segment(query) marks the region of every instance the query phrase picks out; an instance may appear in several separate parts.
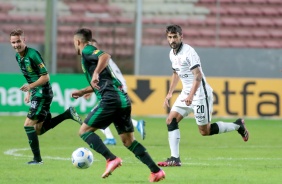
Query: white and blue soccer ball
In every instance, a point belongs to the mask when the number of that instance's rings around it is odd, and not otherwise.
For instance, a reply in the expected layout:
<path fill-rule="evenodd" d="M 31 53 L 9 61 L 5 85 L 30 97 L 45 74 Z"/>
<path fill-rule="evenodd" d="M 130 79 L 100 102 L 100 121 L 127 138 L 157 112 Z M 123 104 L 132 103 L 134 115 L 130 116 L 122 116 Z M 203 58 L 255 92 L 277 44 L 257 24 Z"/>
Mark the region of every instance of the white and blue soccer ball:
<path fill-rule="evenodd" d="M 72 163 L 76 168 L 83 169 L 89 168 L 92 165 L 93 161 L 94 158 L 92 153 L 88 148 L 80 147 L 81 148 L 77 148 L 72 154 Z"/>

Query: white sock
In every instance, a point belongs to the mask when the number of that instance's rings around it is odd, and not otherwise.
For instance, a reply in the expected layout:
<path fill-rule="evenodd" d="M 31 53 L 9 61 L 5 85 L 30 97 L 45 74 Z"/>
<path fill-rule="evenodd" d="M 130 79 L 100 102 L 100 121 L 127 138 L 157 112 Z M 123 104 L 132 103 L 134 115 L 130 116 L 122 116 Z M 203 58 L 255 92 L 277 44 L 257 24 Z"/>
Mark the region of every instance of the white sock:
<path fill-rule="evenodd" d="M 180 130 L 178 129 L 171 131 L 168 132 L 168 138 L 171 152 L 171 156 L 176 157 L 174 158 L 179 158 L 179 150 L 180 134 Z"/>
<path fill-rule="evenodd" d="M 138 121 L 134 119 L 132 119 L 133 126 L 136 127 L 137 127 Z"/>
<path fill-rule="evenodd" d="M 107 128 L 103 130 L 104 129 L 100 129 L 106 137 L 108 139 L 113 139 L 114 137 L 109 127 L 107 127 Z"/>
<path fill-rule="evenodd" d="M 219 128 L 219 134 L 222 133 L 233 131 L 238 130 L 240 126 L 234 123 L 227 123 L 220 121 L 218 122 L 216 122 Z"/>

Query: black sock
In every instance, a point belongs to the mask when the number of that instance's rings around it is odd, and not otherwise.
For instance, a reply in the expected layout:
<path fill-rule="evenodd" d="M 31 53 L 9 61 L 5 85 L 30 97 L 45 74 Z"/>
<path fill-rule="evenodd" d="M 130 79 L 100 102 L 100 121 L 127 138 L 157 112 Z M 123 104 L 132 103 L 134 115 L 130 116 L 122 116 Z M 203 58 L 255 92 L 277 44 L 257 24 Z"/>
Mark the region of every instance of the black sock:
<path fill-rule="evenodd" d="M 53 128 L 59 124 L 63 121 L 70 118 L 70 116 L 69 109 L 67 110 L 63 113 L 53 118 L 52 117 L 50 112 L 48 113 L 46 118 L 43 123 L 40 134 L 41 135 L 45 133 L 49 130 Z"/>
<path fill-rule="evenodd" d="M 160 169 L 155 163 L 152 159 L 148 152 L 146 150 L 144 146 L 135 140 L 134 140 L 132 144 L 128 147 L 129 150 L 134 153 L 135 157 L 139 159 L 141 161 L 146 165 L 148 166 L 151 171 L 151 172 L 155 173 L 159 171 L 160 171 Z"/>
<path fill-rule="evenodd" d="M 210 135 L 218 134 L 219 132 L 219 128 L 217 123 L 212 123 L 210 126 Z"/>
<path fill-rule="evenodd" d="M 105 145 L 98 135 L 93 132 L 87 132 L 83 134 L 82 133 L 81 137 L 89 146 L 97 152 L 104 156 L 106 160 L 112 160 L 116 158 L 117 157 L 113 154 L 111 152 Z"/>
<path fill-rule="evenodd" d="M 42 161 L 40 153 L 39 144 L 38 136 L 37 135 L 35 130 L 33 126 L 25 126 L 24 128 L 26 132 L 29 142 L 29 144 L 33 153 L 34 157 L 34 160 L 38 161 Z"/>

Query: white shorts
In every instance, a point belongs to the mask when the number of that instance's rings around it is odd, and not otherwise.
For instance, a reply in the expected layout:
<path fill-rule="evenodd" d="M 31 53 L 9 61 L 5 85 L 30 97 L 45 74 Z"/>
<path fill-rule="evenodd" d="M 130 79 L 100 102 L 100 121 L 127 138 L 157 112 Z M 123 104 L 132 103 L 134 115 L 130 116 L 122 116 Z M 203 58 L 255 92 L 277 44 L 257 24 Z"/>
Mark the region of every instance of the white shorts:
<path fill-rule="evenodd" d="M 176 100 L 171 109 L 171 111 L 173 111 L 177 112 L 184 117 L 188 116 L 192 111 L 196 120 L 197 125 L 204 125 L 208 124 L 211 120 L 212 113 L 213 109 L 213 97 L 211 94 L 208 98 L 196 100 L 193 100 L 192 104 L 189 106 L 186 105 L 184 101 L 183 102 L 180 100 L 183 100 L 188 96 L 185 94 L 181 93 Z"/>

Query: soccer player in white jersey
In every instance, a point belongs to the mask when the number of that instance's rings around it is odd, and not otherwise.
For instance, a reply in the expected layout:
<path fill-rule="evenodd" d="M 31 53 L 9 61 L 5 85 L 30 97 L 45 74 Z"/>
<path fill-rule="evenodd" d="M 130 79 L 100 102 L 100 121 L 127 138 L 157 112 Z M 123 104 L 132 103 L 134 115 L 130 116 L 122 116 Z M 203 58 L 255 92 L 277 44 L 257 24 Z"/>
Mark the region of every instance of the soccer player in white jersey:
<path fill-rule="evenodd" d="M 114 75 L 119 79 L 122 84 L 122 87 L 123 91 L 127 92 L 127 88 L 126 81 L 117 65 L 116 64 L 111 58 L 109 61 L 109 65 L 112 70 Z M 141 136 L 141 139 L 144 140 L 145 138 L 146 133 L 145 132 L 145 121 L 143 120 L 138 120 L 132 119 L 133 126 L 137 129 Z M 108 127 L 104 130 L 101 129 L 101 130 L 106 137 L 105 141 L 104 139 L 104 144 L 109 145 L 116 145 L 116 141 L 109 127 Z M 97 40 L 93 39 L 92 40 L 91 44 L 97 48 L 98 48 L 98 44 Z M 91 94 L 87 94 L 83 97 L 87 98 L 91 97 L 89 95 Z"/>
<path fill-rule="evenodd" d="M 166 120 L 168 131 L 168 138 L 171 154 L 171 156 L 165 161 L 157 163 L 160 166 L 181 166 L 179 149 L 180 135 L 178 124 L 184 117 L 193 112 L 199 131 L 204 136 L 208 136 L 237 130 L 242 137 L 244 141 L 248 141 L 249 134 L 245 126 L 243 119 L 237 119 L 234 123 L 230 123 L 219 121 L 211 124 L 211 118 L 213 106 L 213 96 L 212 89 L 206 80 L 199 57 L 195 50 L 189 45 L 182 42 L 183 36 L 181 27 L 177 25 L 169 25 L 166 29 L 166 34 L 168 42 L 171 48 L 169 55 L 172 65 L 173 72 L 170 87 L 164 102 L 164 108 L 169 107 L 169 100 L 170 100 L 179 80 L 182 82 L 182 90 L 178 97 L 174 103 Z"/>

